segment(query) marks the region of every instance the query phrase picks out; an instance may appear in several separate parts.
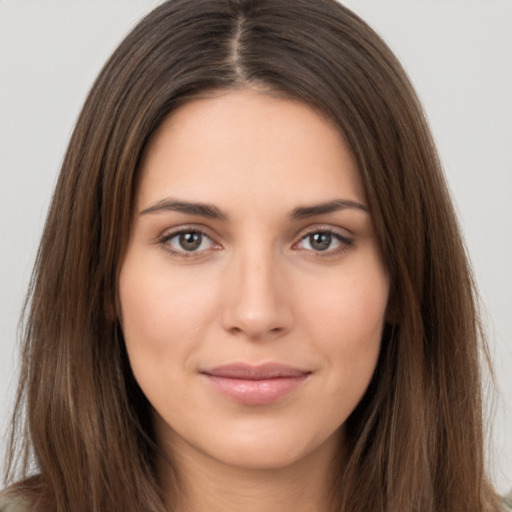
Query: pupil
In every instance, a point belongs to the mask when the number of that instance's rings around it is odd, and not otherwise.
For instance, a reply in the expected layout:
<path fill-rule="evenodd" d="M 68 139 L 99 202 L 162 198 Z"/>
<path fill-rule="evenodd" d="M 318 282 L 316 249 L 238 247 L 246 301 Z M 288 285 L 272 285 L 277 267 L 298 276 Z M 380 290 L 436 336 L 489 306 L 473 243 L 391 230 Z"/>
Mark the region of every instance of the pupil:
<path fill-rule="evenodd" d="M 187 251 L 192 251 L 196 249 L 200 246 L 202 241 L 202 237 L 200 233 L 190 232 L 192 233 L 183 233 L 179 235 L 179 243 L 182 248 Z"/>
<path fill-rule="evenodd" d="M 331 241 L 331 235 L 328 233 L 316 233 L 310 236 L 310 243 L 312 248 L 319 251 L 323 251 L 329 248 Z"/>

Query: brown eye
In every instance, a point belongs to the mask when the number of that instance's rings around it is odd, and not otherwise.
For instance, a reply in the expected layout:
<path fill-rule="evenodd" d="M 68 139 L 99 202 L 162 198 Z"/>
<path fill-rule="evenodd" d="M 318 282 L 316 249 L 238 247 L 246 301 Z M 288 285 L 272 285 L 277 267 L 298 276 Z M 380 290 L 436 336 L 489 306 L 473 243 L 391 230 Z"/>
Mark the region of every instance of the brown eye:
<path fill-rule="evenodd" d="M 197 232 L 190 232 L 186 233 L 182 233 L 178 235 L 178 241 L 180 248 L 186 251 L 194 251 L 198 249 L 201 245 L 203 237 L 201 233 Z"/>
<path fill-rule="evenodd" d="M 209 250 L 218 248 L 217 244 L 215 244 L 209 236 L 198 230 L 182 230 L 165 235 L 160 242 L 165 249 L 176 255 L 186 256 L 199 255 L 199 254 Z"/>
<path fill-rule="evenodd" d="M 295 247 L 300 249 L 327 256 L 333 256 L 347 249 L 353 245 L 353 240 L 344 236 L 339 233 L 329 230 L 321 230 L 311 231 L 303 236 Z"/>
<path fill-rule="evenodd" d="M 313 233 L 315 234 L 308 235 L 310 247 L 314 250 L 319 251 L 323 251 L 327 250 L 331 246 L 332 238 L 331 233 L 325 232 Z"/>

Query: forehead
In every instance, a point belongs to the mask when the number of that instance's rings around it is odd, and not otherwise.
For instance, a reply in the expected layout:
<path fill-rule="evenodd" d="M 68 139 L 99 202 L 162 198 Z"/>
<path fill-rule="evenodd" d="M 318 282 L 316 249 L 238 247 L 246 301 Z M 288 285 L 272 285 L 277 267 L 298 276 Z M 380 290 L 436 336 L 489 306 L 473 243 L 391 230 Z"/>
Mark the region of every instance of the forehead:
<path fill-rule="evenodd" d="M 289 206 L 300 196 L 300 203 L 325 201 L 329 196 L 364 201 L 364 195 L 355 158 L 341 131 L 332 123 L 303 103 L 292 100 L 279 98 L 252 91 L 231 91 L 213 97 L 191 100 L 169 115 L 153 135 L 146 149 L 141 167 L 142 174 L 137 199 L 138 209 L 146 207 L 148 203 L 163 199 L 167 196 L 183 196 L 192 200 L 243 205 L 252 199 Z"/>

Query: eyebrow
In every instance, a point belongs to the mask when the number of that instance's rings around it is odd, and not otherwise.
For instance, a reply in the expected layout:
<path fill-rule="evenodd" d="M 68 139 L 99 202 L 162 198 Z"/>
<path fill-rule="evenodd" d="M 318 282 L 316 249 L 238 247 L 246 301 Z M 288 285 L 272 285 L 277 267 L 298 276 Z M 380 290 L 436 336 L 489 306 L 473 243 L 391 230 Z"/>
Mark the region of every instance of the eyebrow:
<path fill-rule="evenodd" d="M 215 206 L 210 204 L 197 202 L 192 202 L 169 199 L 168 198 L 157 202 L 142 211 L 139 215 L 143 215 L 165 211 L 175 211 L 181 213 L 224 221 L 228 219 L 228 215 Z M 363 204 L 356 201 L 343 199 L 338 199 L 315 205 L 297 207 L 291 212 L 290 217 L 293 220 L 300 220 L 305 218 L 334 212 L 347 209 L 356 209 L 365 212 L 369 212 L 368 207 Z"/>
<path fill-rule="evenodd" d="M 164 199 L 159 201 L 153 205 L 143 210 L 140 215 L 142 215 L 164 211 L 172 211 L 219 220 L 227 220 L 227 215 L 220 210 L 216 206 L 209 204 L 168 199 Z"/>
<path fill-rule="evenodd" d="M 313 216 L 331 213 L 341 210 L 350 209 L 357 209 L 365 212 L 369 212 L 369 208 L 365 205 L 356 201 L 343 199 L 337 199 L 325 203 L 309 206 L 298 207 L 293 210 L 290 216 L 292 220 L 298 220 Z"/>

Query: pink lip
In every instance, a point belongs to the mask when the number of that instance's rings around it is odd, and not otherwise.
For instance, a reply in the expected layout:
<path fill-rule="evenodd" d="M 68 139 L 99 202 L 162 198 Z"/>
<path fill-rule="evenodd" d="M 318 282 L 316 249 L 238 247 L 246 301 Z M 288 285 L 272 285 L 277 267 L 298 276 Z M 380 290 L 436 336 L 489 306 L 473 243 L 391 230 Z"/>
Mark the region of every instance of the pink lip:
<path fill-rule="evenodd" d="M 302 370 L 284 365 L 271 363 L 263 365 L 255 366 L 244 364 L 232 364 L 218 367 L 201 372 L 215 388 L 237 402 L 247 405 L 262 405 L 269 404 L 281 398 L 295 390 L 312 372 Z"/>

